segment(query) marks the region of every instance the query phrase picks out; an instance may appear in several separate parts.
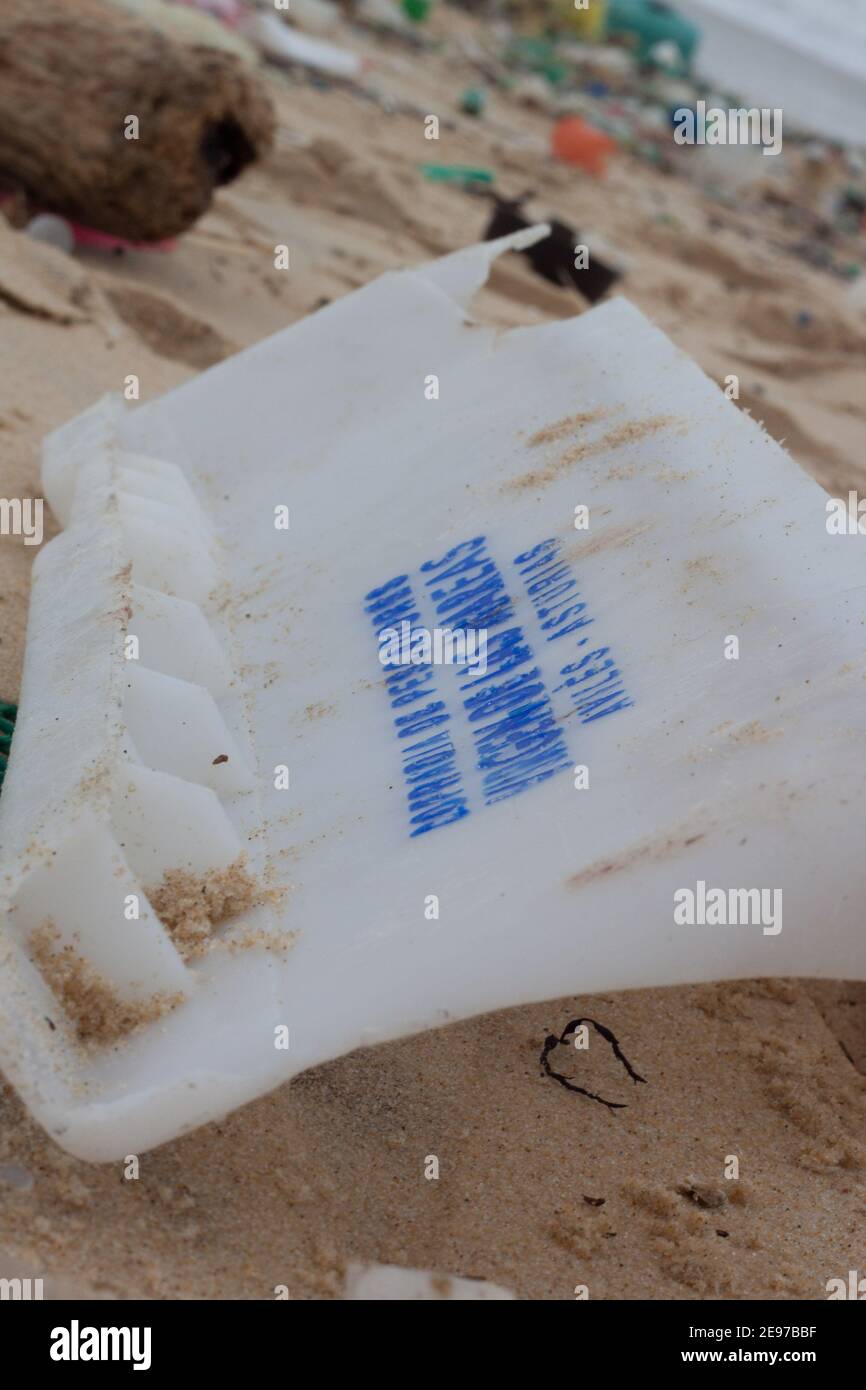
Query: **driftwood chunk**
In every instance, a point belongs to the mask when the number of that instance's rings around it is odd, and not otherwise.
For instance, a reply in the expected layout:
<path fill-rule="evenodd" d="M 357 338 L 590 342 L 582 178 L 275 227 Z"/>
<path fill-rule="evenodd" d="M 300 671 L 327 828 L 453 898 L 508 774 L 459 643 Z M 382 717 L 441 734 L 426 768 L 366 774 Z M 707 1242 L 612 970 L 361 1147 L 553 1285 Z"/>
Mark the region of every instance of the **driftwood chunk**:
<path fill-rule="evenodd" d="M 216 187 L 228 183 L 271 145 L 274 127 L 273 107 L 262 80 L 231 53 L 200 46 L 182 45 L 110 8 L 100 16 L 89 3 L 79 12 L 58 0 L 23 7 L 14 0 L 0 0 L 0 179 L 6 187 L 23 189 L 34 204 L 108 233 L 138 241 L 153 241 L 181 234 L 207 210 Z M 132 116 L 137 117 L 138 139 L 126 137 Z"/>

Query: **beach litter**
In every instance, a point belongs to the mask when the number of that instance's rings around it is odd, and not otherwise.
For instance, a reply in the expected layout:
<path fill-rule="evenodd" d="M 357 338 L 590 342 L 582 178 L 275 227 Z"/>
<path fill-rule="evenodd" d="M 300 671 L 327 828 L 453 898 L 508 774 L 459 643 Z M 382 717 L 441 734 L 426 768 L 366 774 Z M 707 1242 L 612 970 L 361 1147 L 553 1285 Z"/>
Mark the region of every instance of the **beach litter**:
<path fill-rule="evenodd" d="M 17 706 L 10 702 L 0 700 L 0 787 L 1 789 L 5 775 L 17 711 Z"/>
<path fill-rule="evenodd" d="M 433 0 L 400 0 L 401 8 L 410 22 L 415 25 L 423 25 L 428 19 L 434 6 Z"/>
<path fill-rule="evenodd" d="M 437 183 L 453 184 L 458 186 L 487 185 L 492 185 L 494 181 L 494 174 L 488 169 L 456 164 L 446 164 L 425 163 L 419 166 L 421 172 L 425 178 L 432 182 Z"/>
<path fill-rule="evenodd" d="M 136 242 L 124 237 L 115 236 L 50 213 L 37 213 L 22 229 L 29 238 L 70 254 L 78 247 L 85 247 L 113 254 L 117 254 L 132 250 L 144 252 L 168 252 L 174 250 L 177 244 L 176 239 L 170 238 L 155 242 Z"/>
<path fill-rule="evenodd" d="M 509 1290 L 488 1281 L 390 1265 L 354 1263 L 349 1264 L 346 1274 L 343 1300 L 354 1301 L 500 1301 L 514 1300 L 516 1296 Z"/>
<path fill-rule="evenodd" d="M 602 176 L 606 171 L 610 156 L 617 148 L 616 143 L 610 136 L 577 116 L 564 116 L 554 124 L 551 134 L 551 151 L 557 158 L 595 176 Z"/>
<path fill-rule="evenodd" d="M 518 71 L 537 74 L 545 78 L 551 87 L 556 88 L 568 78 L 569 70 L 560 53 L 559 46 L 555 40 L 545 36 L 537 37 L 513 36 L 508 41 L 503 56 L 505 63 L 510 67 Z"/>
<path fill-rule="evenodd" d="M 482 88 L 474 87 L 469 87 L 462 92 L 459 101 L 459 109 L 465 114 L 475 117 L 479 117 L 483 115 L 486 103 L 486 94 Z"/>
<path fill-rule="evenodd" d="M 356 54 L 325 39 L 311 36 L 288 26 L 275 14 L 256 10 L 246 15 L 241 26 L 243 34 L 272 62 L 291 65 L 295 64 L 337 79 L 355 79 L 370 65 Z"/>
<path fill-rule="evenodd" d="M 606 263 L 583 239 L 580 234 L 567 224 L 556 218 L 547 218 L 551 235 L 524 248 L 522 252 L 541 278 L 558 285 L 573 285 L 590 304 L 597 303 L 621 279 L 621 271 Z M 492 193 L 494 204 L 484 235 L 485 240 L 495 240 L 535 224 L 523 214 L 523 205 L 530 194 L 514 199 L 507 199 Z"/>
<path fill-rule="evenodd" d="M 608 36 L 622 36 L 634 44 L 636 57 L 640 61 L 647 60 L 660 45 L 664 45 L 668 62 L 674 62 L 672 52 L 678 56 L 680 69 L 688 69 L 700 42 L 701 32 L 699 27 L 677 11 L 675 6 L 650 0 L 606 0 L 605 15 L 605 28 Z"/>
<path fill-rule="evenodd" d="M 655 985 L 764 976 L 866 978 L 859 826 L 866 812 L 862 776 L 862 568 L 857 545 L 828 531 L 825 492 L 623 297 L 571 319 L 508 331 L 476 320 L 471 304 L 498 255 L 542 240 L 542 226 L 380 278 L 153 401 L 129 408 L 112 396 L 45 439 L 42 489 L 62 529 L 35 560 L 22 688 L 0 808 L 0 1056 L 4 1073 L 58 1144 L 91 1161 L 144 1152 L 341 1053 L 519 1002 Z"/>
<path fill-rule="evenodd" d="M 53 214 L 43 213 L 35 216 L 24 227 L 25 234 L 35 240 L 43 242 L 69 254 L 73 252 L 76 242 L 76 236 L 72 224 L 66 219 Z"/>

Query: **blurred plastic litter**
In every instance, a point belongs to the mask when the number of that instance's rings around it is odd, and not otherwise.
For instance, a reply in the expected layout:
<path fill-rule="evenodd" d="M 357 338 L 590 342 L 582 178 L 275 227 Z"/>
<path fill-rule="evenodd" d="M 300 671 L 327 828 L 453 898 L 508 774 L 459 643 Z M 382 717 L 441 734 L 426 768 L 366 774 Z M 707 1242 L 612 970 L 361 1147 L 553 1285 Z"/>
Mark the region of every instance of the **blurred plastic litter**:
<path fill-rule="evenodd" d="M 241 32 L 267 57 L 275 62 L 294 63 L 334 77 L 348 79 L 356 77 L 362 72 L 364 64 L 359 56 L 349 50 L 292 29 L 274 14 L 255 11 L 245 16 L 241 23 Z"/>
<path fill-rule="evenodd" d="M 621 271 L 606 263 L 591 245 L 566 223 L 549 217 L 550 236 L 523 249 L 522 253 L 530 262 L 538 275 L 549 282 L 560 285 L 573 285 L 590 304 L 598 303 L 621 277 Z M 486 240 L 494 240 L 534 225 L 522 214 L 524 198 L 506 199 L 493 194 L 494 206 L 484 234 Z M 588 252 L 587 264 L 579 264 L 578 249 L 583 244 Z"/>
<path fill-rule="evenodd" d="M 424 177 L 433 182 L 448 183 L 460 185 L 469 185 L 476 184 L 491 185 L 494 181 L 494 175 L 490 170 L 462 165 L 447 165 L 426 163 L 419 166 Z"/>
<path fill-rule="evenodd" d="M 610 136 L 576 116 L 565 116 L 554 124 L 551 137 L 553 154 L 562 161 L 578 166 L 586 172 L 596 176 L 605 174 L 610 155 L 616 150 L 616 143 Z"/>
<path fill-rule="evenodd" d="M 343 1299 L 351 1301 L 499 1301 L 515 1300 L 515 1294 L 500 1286 L 483 1280 L 464 1278 L 421 1270 L 385 1265 L 352 1263 L 348 1266 Z"/>
<path fill-rule="evenodd" d="M 33 217 L 24 229 L 26 234 L 35 240 L 43 242 L 69 254 L 74 250 L 76 238 L 72 225 L 66 219 L 54 214 L 44 213 Z"/>
<path fill-rule="evenodd" d="M 464 90 L 460 97 L 459 108 L 463 113 L 475 117 L 479 117 L 483 115 L 486 102 L 486 95 L 483 89 L 478 87 L 471 87 Z"/>

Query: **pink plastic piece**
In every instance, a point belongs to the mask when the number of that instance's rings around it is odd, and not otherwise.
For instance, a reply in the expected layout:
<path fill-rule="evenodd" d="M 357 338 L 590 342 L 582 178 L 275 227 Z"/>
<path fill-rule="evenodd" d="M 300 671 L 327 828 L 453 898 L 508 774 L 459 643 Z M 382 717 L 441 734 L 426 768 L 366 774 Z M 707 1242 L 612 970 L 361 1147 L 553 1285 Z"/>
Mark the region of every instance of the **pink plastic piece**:
<path fill-rule="evenodd" d="M 152 242 L 137 242 L 70 221 L 77 246 L 87 246 L 106 251 L 113 251 L 118 249 L 129 250 L 168 252 L 176 248 L 177 239 L 168 239 Z"/>

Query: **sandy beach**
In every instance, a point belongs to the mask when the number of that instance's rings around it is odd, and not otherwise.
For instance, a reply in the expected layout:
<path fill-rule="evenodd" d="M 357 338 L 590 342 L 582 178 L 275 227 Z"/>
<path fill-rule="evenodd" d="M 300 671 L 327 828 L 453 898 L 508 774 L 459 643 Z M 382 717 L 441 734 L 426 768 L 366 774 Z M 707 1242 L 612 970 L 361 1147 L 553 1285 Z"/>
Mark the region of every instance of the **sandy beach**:
<path fill-rule="evenodd" d="M 36 1125 L 8 1085 L 0 1093 L 0 1245 L 5 1269 L 43 1272 L 62 1289 L 107 1298 L 269 1299 L 285 1284 L 292 1299 L 339 1298 L 350 1261 L 374 1261 L 496 1281 L 524 1299 L 569 1300 L 583 1283 L 593 1299 L 824 1298 L 827 1280 L 861 1264 L 866 1202 L 866 984 L 762 981 L 561 999 L 497 1013 L 354 1054 L 309 1072 L 227 1118 L 142 1156 L 141 1181 L 123 1183 L 116 1165 L 93 1166 L 66 1155 Z M 848 285 L 793 253 L 795 234 L 778 209 L 730 206 L 620 150 L 600 180 L 549 157 L 550 117 L 503 91 L 491 92 L 483 119 L 460 113 L 459 95 L 478 78 L 472 55 L 486 40 L 483 23 L 443 6 L 428 21 L 423 52 L 340 20 L 333 39 L 368 60 L 357 90 L 261 69 L 279 118 L 274 152 L 217 195 L 211 211 L 168 252 L 63 252 L 37 244 L 0 222 L 0 490 L 7 497 L 38 497 L 42 437 L 135 374 L 145 401 L 376 278 L 481 240 L 490 208 L 484 200 L 421 177 L 423 161 L 491 168 L 506 195 L 532 190 L 531 212 L 556 215 L 597 238 L 626 269 L 619 289 L 719 384 L 736 373 L 745 409 L 833 496 L 864 486 L 866 317 L 855 310 Z M 475 306 L 480 319 L 504 327 L 570 317 L 587 309 L 576 293 L 542 282 L 519 255 L 502 258 Z M 544 1038 L 581 1014 L 610 1026 L 648 1084 L 634 1087 L 608 1052 L 594 1047 L 567 1062 L 575 1081 L 628 1103 L 616 1113 L 554 1084 L 538 1065 Z M 18 698 L 33 547 L 6 535 L 0 543 L 0 698 Z M 291 273 L 274 274 L 273 247 L 292 245 Z M 438 144 L 424 140 L 425 112 L 443 116 Z M 735 1197 L 723 1176 L 728 1155 L 741 1163 Z M 439 1156 L 440 1180 L 424 1181 L 425 1156 Z"/>

